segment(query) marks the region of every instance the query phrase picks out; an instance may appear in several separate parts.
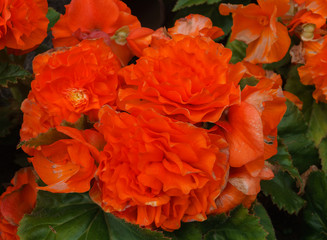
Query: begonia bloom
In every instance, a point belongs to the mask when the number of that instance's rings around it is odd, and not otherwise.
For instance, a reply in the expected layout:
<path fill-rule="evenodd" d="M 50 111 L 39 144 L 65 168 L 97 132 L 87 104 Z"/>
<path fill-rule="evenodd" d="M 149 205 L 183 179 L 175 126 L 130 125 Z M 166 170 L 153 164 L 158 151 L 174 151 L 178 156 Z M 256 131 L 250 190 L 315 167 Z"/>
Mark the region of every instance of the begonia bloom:
<path fill-rule="evenodd" d="M 142 56 L 135 65 L 130 65 L 122 69 L 119 74 L 123 82 L 122 87 L 119 91 L 119 99 L 118 106 L 123 110 L 130 112 L 139 112 L 147 108 L 151 108 L 160 113 L 177 119 L 194 123 L 203 122 L 214 122 L 218 121 L 224 109 L 233 104 L 239 103 L 240 97 L 240 89 L 238 84 L 245 70 L 241 63 L 234 65 L 228 63 L 233 52 L 208 38 L 198 36 L 194 37 L 179 35 L 175 35 L 172 40 L 168 41 L 159 47 L 145 49 Z"/>
<path fill-rule="evenodd" d="M 232 12 L 233 20 L 233 26 L 230 41 L 237 40 L 242 41 L 248 44 L 245 60 L 254 63 L 269 63 L 276 62 L 282 59 L 288 51 L 291 41 L 288 32 L 287 27 L 277 21 L 277 18 L 286 14 L 289 8 L 288 0 L 258 0 L 258 5 L 254 4 L 250 4 L 245 6 L 241 5 L 220 4 L 219 10 L 222 15 L 227 15 Z"/>
<path fill-rule="evenodd" d="M 221 136 L 208 133 L 205 129 L 199 128 L 187 123 L 175 121 L 150 110 L 142 112 L 136 117 L 124 112 L 122 113 L 116 112 L 107 106 L 100 110 L 100 122 L 96 127 L 103 135 L 107 142 L 100 156 L 100 162 L 97 172 L 97 181 L 90 192 L 92 199 L 100 205 L 105 211 L 110 212 L 130 222 L 147 227 L 159 227 L 170 231 L 180 228 L 180 221 L 203 221 L 210 210 L 216 208 L 215 200 L 225 186 L 228 174 L 227 143 Z"/>
<path fill-rule="evenodd" d="M 96 170 L 96 161 L 98 160 L 99 154 L 98 149 L 91 143 L 102 141 L 103 137 L 97 131 L 88 129 L 83 131 L 74 128 L 59 126 L 57 130 L 73 138 L 59 140 L 50 145 L 41 146 L 40 150 L 35 153 L 34 157 L 29 159 L 33 164 L 36 171 L 42 180 L 42 181 L 48 185 L 44 187 L 39 187 L 39 189 L 56 193 L 57 192 L 63 193 L 72 192 L 87 192 L 90 188 L 90 182 L 93 178 Z"/>
<path fill-rule="evenodd" d="M 7 187 L 6 191 L 0 196 L 0 240 L 8 240 L 19 239 L 17 234 L 17 230 L 20 220 L 23 218 L 24 214 L 28 214 L 31 213 L 35 206 L 37 194 L 37 189 L 36 176 L 33 171 L 31 167 L 23 168 L 16 172 L 14 177 L 11 181 L 11 186 Z"/>
<path fill-rule="evenodd" d="M 36 100 L 42 107 L 46 109 L 48 115 L 54 117 L 58 126 L 63 120 L 74 123 L 84 114 L 88 116 L 94 122 L 97 117 L 97 111 L 105 104 L 114 105 L 117 97 L 118 79 L 117 73 L 120 68 L 119 62 L 109 47 L 101 39 L 95 40 L 85 40 L 77 45 L 70 48 L 62 48 L 54 50 L 38 55 L 33 62 L 33 68 L 35 75 L 35 80 L 31 82 L 32 92 Z"/>
<path fill-rule="evenodd" d="M 40 44 L 47 36 L 47 29 L 49 21 L 46 16 L 48 9 L 47 0 L 2 0 L 0 3 L 0 49 L 7 48 L 18 50 L 24 50 L 28 51 Z"/>
<path fill-rule="evenodd" d="M 132 15 L 130 10 L 125 3 L 119 0 L 103 0 L 99 1 L 87 0 L 72 0 L 70 4 L 66 5 L 66 11 L 64 15 L 62 15 L 52 29 L 53 37 L 54 35 L 53 43 L 55 47 L 68 46 L 72 46 L 85 39 L 103 38 L 108 45 L 112 48 L 114 52 L 120 59 L 123 65 L 126 65 L 133 55 L 126 44 L 126 38 L 131 31 L 141 27 L 140 23 L 136 17 Z"/>
<path fill-rule="evenodd" d="M 297 12 L 295 16 L 292 19 L 287 26 L 288 26 L 290 33 L 294 32 L 300 36 L 303 41 L 307 41 L 315 39 L 322 37 L 319 33 L 319 29 L 326 24 L 326 20 L 324 17 L 319 14 L 314 13 L 305 9 L 300 10 L 302 11 Z"/>

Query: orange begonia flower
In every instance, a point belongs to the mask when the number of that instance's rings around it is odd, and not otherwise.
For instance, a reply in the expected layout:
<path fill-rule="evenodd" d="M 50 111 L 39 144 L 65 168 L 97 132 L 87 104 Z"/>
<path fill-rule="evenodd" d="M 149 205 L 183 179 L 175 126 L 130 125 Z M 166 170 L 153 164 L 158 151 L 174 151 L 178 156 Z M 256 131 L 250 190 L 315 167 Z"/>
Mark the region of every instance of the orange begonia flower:
<path fill-rule="evenodd" d="M 12 186 L 9 186 L 6 190 L 0 197 L 0 240 L 7 240 L 20 239 L 17 235 L 17 229 L 20 221 L 25 214 L 31 213 L 35 206 L 36 201 L 37 191 L 36 176 L 33 171 L 31 167 L 25 168 L 18 170 L 14 177 L 11 181 Z"/>
<path fill-rule="evenodd" d="M 7 48 L 19 50 L 31 50 L 38 45 L 44 40 L 47 35 L 47 29 L 49 21 L 46 17 L 48 9 L 47 0 L 2 0 L 0 3 L 0 49 Z"/>
<path fill-rule="evenodd" d="M 47 112 L 49 116 L 53 117 L 58 126 L 64 120 L 71 122 L 75 122 L 84 114 L 88 116 L 92 120 L 96 120 L 98 110 L 102 105 L 107 104 L 115 105 L 117 95 L 118 81 L 117 73 L 120 68 L 120 64 L 111 50 L 110 47 L 105 44 L 101 38 L 97 40 L 85 40 L 79 44 L 70 48 L 63 48 L 47 52 L 37 56 L 33 62 L 33 68 L 35 75 L 35 80 L 31 82 L 32 92 L 36 100 Z"/>
<path fill-rule="evenodd" d="M 233 15 L 233 22 L 232 33 L 229 41 L 238 40 L 245 42 L 248 46 L 246 52 L 246 56 L 245 60 L 254 63 L 269 63 L 276 62 L 282 59 L 288 51 L 291 41 L 287 29 L 284 25 L 277 21 L 277 17 L 280 17 L 287 13 L 289 7 L 288 0 L 258 0 L 259 5 L 251 4 L 245 6 L 241 5 L 220 4 L 219 8 L 221 15 L 227 15 L 231 12 Z"/>
<path fill-rule="evenodd" d="M 29 159 L 33 164 L 36 171 L 40 177 L 48 186 L 38 188 L 41 190 L 64 193 L 73 192 L 87 192 L 90 188 L 90 182 L 93 178 L 96 170 L 96 166 L 95 162 L 99 159 L 99 154 L 98 149 L 93 145 L 99 145 L 99 142 L 104 141 L 102 135 L 96 131 L 87 129 L 83 131 L 74 128 L 59 126 L 57 130 L 73 138 L 59 140 L 50 145 L 41 146 L 41 149 L 35 153 L 35 156 Z"/>
<path fill-rule="evenodd" d="M 326 19 L 322 16 L 320 14 L 316 14 L 312 12 L 305 9 L 300 10 L 302 11 L 297 12 L 297 13 L 292 19 L 288 25 L 288 28 L 290 28 L 289 32 L 294 32 L 300 36 L 303 41 L 313 40 L 315 38 L 320 38 L 321 36 L 318 31 L 321 27 L 325 25 L 326 21 Z"/>
<path fill-rule="evenodd" d="M 327 47 L 325 43 L 316 55 L 308 57 L 305 65 L 298 68 L 298 70 L 301 82 L 305 85 L 315 85 L 315 90 L 313 93 L 313 98 L 318 102 L 323 102 L 327 103 Z"/>
<path fill-rule="evenodd" d="M 136 113 L 148 108 L 152 108 L 161 114 L 170 116 L 177 119 L 194 123 L 203 122 L 214 122 L 218 121 L 224 109 L 233 104 L 239 103 L 240 97 L 240 89 L 238 84 L 245 70 L 241 63 L 235 65 L 229 64 L 232 53 L 222 45 L 214 42 L 210 38 L 175 35 L 172 40 L 166 42 L 166 44 L 156 48 L 148 48 L 144 50 L 143 55 L 135 65 L 131 65 L 126 67 L 121 70 L 119 75 L 125 83 L 119 91 L 119 100 L 118 105 L 123 110 Z"/>
<path fill-rule="evenodd" d="M 254 77 L 258 79 L 262 78 L 266 73 L 264 69 L 263 70 L 262 65 L 259 65 L 253 64 L 249 62 L 242 60 L 242 63 L 243 65 L 246 69 L 246 71 L 243 78 Z"/>
<path fill-rule="evenodd" d="M 100 205 L 103 209 L 129 221 L 147 227 L 160 227 L 169 231 L 180 228 L 180 221 L 205 221 L 208 212 L 216 207 L 215 200 L 225 186 L 228 174 L 227 143 L 221 136 L 209 133 L 204 129 L 182 122 L 177 122 L 150 110 L 142 112 L 136 117 L 126 113 L 119 113 L 106 106 L 99 113 L 100 122 L 96 127 L 104 136 L 107 143 L 101 153 L 99 166 L 97 172 L 97 181 L 90 192 L 92 199 Z"/>
<path fill-rule="evenodd" d="M 136 17 L 132 15 L 130 9 L 121 0 L 103 0 L 99 1 L 89 0 L 72 0 L 70 4 L 66 5 L 66 10 L 65 14 L 61 16 L 59 20 L 52 29 L 53 37 L 54 35 L 53 43 L 55 47 L 64 46 L 72 46 L 84 39 L 104 38 L 107 44 L 112 48 L 114 52 L 120 59 L 123 65 L 126 65 L 133 55 L 126 44 L 127 43 L 126 38 L 131 31 L 141 27 L 140 23 Z"/>

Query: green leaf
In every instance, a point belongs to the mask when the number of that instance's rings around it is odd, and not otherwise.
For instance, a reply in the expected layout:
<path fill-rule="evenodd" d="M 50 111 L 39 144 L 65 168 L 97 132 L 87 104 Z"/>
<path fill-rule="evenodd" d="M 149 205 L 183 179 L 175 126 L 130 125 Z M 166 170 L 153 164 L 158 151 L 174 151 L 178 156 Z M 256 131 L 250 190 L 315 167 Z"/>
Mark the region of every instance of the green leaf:
<path fill-rule="evenodd" d="M 8 84 L 16 84 L 18 79 L 23 79 L 29 76 L 31 76 L 31 74 L 23 68 L 17 65 L 10 64 L 6 62 L 0 62 L 0 86 L 4 87 L 8 87 Z"/>
<path fill-rule="evenodd" d="M 296 95 L 303 103 L 303 107 L 302 111 L 306 122 L 309 122 L 310 117 L 312 108 L 312 103 L 313 105 L 314 100 L 312 96 L 312 92 L 314 91 L 314 87 L 312 86 L 306 86 L 301 83 L 300 78 L 297 71 L 298 65 L 294 66 L 290 68 L 286 83 L 284 87 L 285 90 L 290 92 Z"/>
<path fill-rule="evenodd" d="M 315 147 L 314 143 L 307 135 L 308 127 L 304 119 L 303 114 L 299 110 L 292 102 L 286 100 L 287 109 L 286 113 L 281 121 L 278 126 L 278 134 L 287 148 L 293 160 L 293 163 L 300 173 L 301 174 L 305 171 L 312 165 L 320 165 L 320 159 L 319 161 L 318 151 Z"/>
<path fill-rule="evenodd" d="M 245 78 L 241 79 L 241 80 L 239 84 L 241 88 L 242 91 L 246 85 L 252 86 L 256 86 L 259 81 L 260 80 L 258 80 L 254 77 L 248 77 L 250 78 Z"/>
<path fill-rule="evenodd" d="M 319 154 L 321 161 L 322 169 L 326 174 L 327 172 L 327 138 L 324 138 L 321 142 L 319 146 Z"/>
<path fill-rule="evenodd" d="M 93 127 L 93 125 L 90 121 L 86 115 L 82 114 L 81 116 L 76 122 L 72 123 L 65 120 L 62 121 L 61 126 L 65 126 L 78 129 L 80 130 L 89 129 Z"/>
<path fill-rule="evenodd" d="M 304 233 L 305 236 L 304 239 L 327 239 L 327 200 L 326 202 L 327 196 L 327 177 L 325 173 L 321 171 L 317 171 L 311 173 L 308 179 L 306 187 L 306 192 L 305 197 L 308 203 L 307 206 L 304 210 L 303 215 L 303 219 L 306 225 Z"/>
<path fill-rule="evenodd" d="M 54 128 L 50 128 L 47 132 L 39 134 L 38 136 L 29 140 L 21 142 L 18 146 L 18 148 L 24 145 L 31 147 L 36 147 L 44 145 L 49 145 L 59 140 L 69 138 L 68 136 L 58 131 Z"/>
<path fill-rule="evenodd" d="M 230 63 L 232 63 L 234 64 L 241 61 L 245 58 L 246 54 L 247 43 L 246 45 L 244 42 L 236 40 L 235 40 L 231 42 L 228 41 L 227 45 L 226 43 L 226 47 L 232 50 L 232 57 L 230 61 Z"/>
<path fill-rule="evenodd" d="M 287 51 L 287 53 L 280 61 L 268 64 L 263 64 L 263 68 L 266 70 L 270 70 L 275 72 L 279 74 L 284 78 L 284 77 L 286 78 L 289 72 L 289 70 L 291 66 L 291 57 L 289 53 Z"/>
<path fill-rule="evenodd" d="M 259 221 L 260 223 L 269 234 L 268 235 L 266 239 L 269 240 L 276 240 L 275 232 L 269 216 L 266 210 L 260 203 L 256 202 L 256 203 L 254 206 L 254 211 L 256 216 L 259 217 L 260 220 Z"/>
<path fill-rule="evenodd" d="M 308 135 L 314 141 L 316 146 L 319 146 L 320 143 L 323 138 L 327 136 L 327 120 L 326 122 L 327 116 L 327 104 L 322 103 L 316 104 L 318 103 L 313 103 L 310 119 L 309 124 Z"/>
<path fill-rule="evenodd" d="M 206 4 L 204 3 L 210 4 L 214 4 L 219 2 L 222 0 L 178 0 L 172 11 L 177 11 L 181 9 L 197 5 Z"/>
<path fill-rule="evenodd" d="M 293 189 L 294 181 L 287 173 L 282 172 L 278 172 L 272 180 L 266 181 L 261 181 L 261 187 L 262 191 L 266 196 L 270 195 L 272 200 L 279 208 L 279 209 L 283 209 L 287 211 L 287 212 L 291 214 L 295 213 L 297 214 L 304 206 L 305 202 L 302 198 L 297 195 Z"/>
<path fill-rule="evenodd" d="M 297 168 L 294 167 L 292 159 L 286 147 L 280 139 L 278 142 L 278 153 L 269 159 L 269 162 L 274 165 L 279 167 L 280 170 L 288 172 L 292 178 L 298 181 L 298 183 L 302 183 L 302 180 Z"/>
<path fill-rule="evenodd" d="M 58 12 L 54 9 L 50 7 L 49 6 L 48 11 L 46 17 L 48 18 L 49 22 L 47 31 L 51 31 L 50 30 L 59 19 L 60 17 L 60 13 Z"/>
<path fill-rule="evenodd" d="M 101 208 L 90 200 L 87 194 L 78 194 L 74 193 L 64 194 L 56 194 L 39 190 L 36 207 L 30 215 L 25 215 L 21 221 L 18 231 L 21 240 L 33 240 L 37 239 L 48 240 L 56 239 L 60 240 L 64 239 L 75 240 L 120 240 L 124 239 L 133 240 L 157 240 L 166 239 L 161 232 L 146 230 L 117 218 L 111 214 L 103 212 Z"/>
<path fill-rule="evenodd" d="M 223 223 L 218 225 L 212 230 L 208 232 L 205 236 L 204 240 L 235 240 L 233 239 L 242 240 L 262 240 L 266 239 L 267 233 L 259 223 L 259 219 L 255 216 L 249 214 L 247 209 L 241 206 L 239 206 L 231 212 L 231 216 Z"/>
<path fill-rule="evenodd" d="M 190 223 L 182 223 L 181 228 L 172 232 L 166 232 L 165 235 L 172 238 L 174 240 L 197 240 L 202 239 L 202 235 L 201 226 L 202 222 L 192 222 Z"/>

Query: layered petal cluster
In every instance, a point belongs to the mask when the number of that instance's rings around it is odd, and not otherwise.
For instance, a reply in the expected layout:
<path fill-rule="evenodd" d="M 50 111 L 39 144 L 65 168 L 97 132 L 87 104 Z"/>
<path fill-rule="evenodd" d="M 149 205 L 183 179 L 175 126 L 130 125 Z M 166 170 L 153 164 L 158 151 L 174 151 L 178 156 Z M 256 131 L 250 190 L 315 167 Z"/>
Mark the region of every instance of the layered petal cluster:
<path fill-rule="evenodd" d="M 198 37 L 192 37 L 180 35 L 175 35 L 172 39 L 166 42 L 166 44 L 155 48 L 149 48 L 145 49 L 142 56 L 135 65 L 130 65 L 124 68 L 120 72 L 120 76 L 124 82 L 122 87 L 119 91 L 119 106 L 122 110 L 136 113 L 148 108 L 153 109 L 159 113 L 177 119 L 193 123 L 204 122 L 214 122 L 218 121 L 222 113 L 228 106 L 239 103 L 240 99 L 240 89 L 238 84 L 245 70 L 240 63 L 235 65 L 229 64 L 232 52 L 221 45 L 216 43 L 209 38 L 197 36 Z"/>
<path fill-rule="evenodd" d="M 282 16 L 288 12 L 290 6 L 288 0 L 257 0 L 258 4 L 241 5 L 221 4 L 219 8 L 221 15 L 227 15 L 232 12 L 233 20 L 232 35 L 231 33 L 230 41 L 237 40 L 245 42 L 248 46 L 246 52 L 246 56 L 245 60 L 254 63 L 270 63 L 279 61 L 285 56 L 289 48 L 291 41 L 288 32 L 287 27 L 277 21 L 277 18 Z"/>
<path fill-rule="evenodd" d="M 0 240 L 7 240 L 20 239 L 17 235 L 17 229 L 20 221 L 25 214 L 31 213 L 35 206 L 37 193 L 37 189 L 36 176 L 33 171 L 31 167 L 23 168 L 16 172 L 15 176 L 11 181 L 12 186 L 7 187 L 6 191 L 0 196 Z"/>
<path fill-rule="evenodd" d="M 300 10 L 302 11 L 297 12 L 295 16 L 293 17 L 288 26 L 290 32 L 294 32 L 300 36 L 303 41 L 307 41 L 312 40 L 315 38 L 320 38 L 320 35 L 318 29 L 319 29 L 325 25 L 326 21 L 324 17 L 319 14 L 314 13 L 305 9 Z"/>
<path fill-rule="evenodd" d="M 171 35 L 181 34 L 195 37 L 196 36 L 203 36 L 215 39 L 223 35 L 224 35 L 224 33 L 221 28 L 212 25 L 212 21 L 208 18 L 199 14 L 190 14 L 184 18 L 178 19 L 173 27 L 168 29 L 168 33 Z"/>
<path fill-rule="evenodd" d="M 64 15 L 62 15 L 52 29 L 53 37 L 54 35 L 53 44 L 55 47 L 68 46 L 72 46 L 85 39 L 103 38 L 109 46 L 110 45 L 114 52 L 125 66 L 133 55 L 126 44 L 126 38 L 131 31 L 141 27 L 140 23 L 135 16 L 131 15 L 131 11 L 126 4 L 119 0 L 103 0 L 99 1 L 89 0 L 72 0 L 70 4 L 66 5 L 66 11 Z"/>
<path fill-rule="evenodd" d="M 40 150 L 35 152 L 35 156 L 29 159 L 32 163 L 41 180 L 48 185 L 44 187 L 39 187 L 39 189 L 48 191 L 65 193 L 70 192 L 87 192 L 90 188 L 90 182 L 93 178 L 96 170 L 96 160 L 98 160 L 99 154 L 98 149 L 94 146 L 97 146 L 99 142 L 103 141 L 103 137 L 97 131 L 91 130 L 86 130 L 82 131 L 74 128 L 60 126 L 56 129 L 70 137 L 70 138 L 59 140 L 50 145 L 41 146 Z"/>
<path fill-rule="evenodd" d="M 150 31 L 143 28 L 136 29 L 127 37 L 127 41 L 129 44 L 130 49 L 134 52 L 136 56 L 141 57 L 143 49 L 150 46 L 153 47 L 157 47 L 161 45 L 165 45 L 167 41 L 169 41 L 173 35 L 185 35 L 194 37 L 199 36 L 208 37 L 214 39 L 224 35 L 224 33 L 222 29 L 213 25 L 211 20 L 207 17 L 197 14 L 191 14 L 183 18 L 178 19 L 173 27 L 167 30 L 163 27 L 158 29 L 155 31 Z"/>
<path fill-rule="evenodd" d="M 228 175 L 228 155 L 226 151 L 228 146 L 225 140 L 219 135 L 210 134 L 204 129 L 196 127 L 187 123 L 175 121 L 150 110 L 141 112 L 137 117 L 124 112 L 120 113 L 115 111 L 107 106 L 100 110 L 100 121 L 97 128 L 104 136 L 107 143 L 101 153 L 99 167 L 97 173 L 97 181 L 90 193 L 91 197 L 105 210 L 136 224 L 148 227 L 160 227 L 169 231 L 180 228 L 180 221 L 202 221 L 206 219 L 206 214 L 211 210 L 216 208 L 215 200 L 225 186 Z"/>
<path fill-rule="evenodd" d="M 262 78 L 256 86 L 246 86 L 242 91 L 242 101 L 240 105 L 235 105 L 230 107 L 226 116 L 226 120 L 222 120 L 216 124 L 222 127 L 229 146 L 229 154 L 230 173 L 227 187 L 218 198 L 216 202 L 218 207 L 214 212 L 219 213 L 228 211 L 241 203 L 247 206 L 255 199 L 260 190 L 260 182 L 262 179 L 267 180 L 273 178 L 274 174 L 265 164 L 265 160 L 269 158 L 277 153 L 277 127 L 283 116 L 286 111 L 285 97 L 281 88 L 281 77 L 275 74 L 271 79 L 266 78 Z"/>
<path fill-rule="evenodd" d="M 301 82 L 306 85 L 315 85 L 315 90 L 313 93 L 313 98 L 318 102 L 323 102 L 327 103 L 327 48 L 325 43 L 318 53 L 307 58 L 306 64 L 298 68 L 298 72 L 300 77 Z"/>
<path fill-rule="evenodd" d="M 107 104 L 114 105 L 117 97 L 118 80 L 117 73 L 120 68 L 120 64 L 110 48 L 104 43 L 102 39 L 96 40 L 85 40 L 79 44 L 70 48 L 63 48 L 47 52 L 36 57 L 33 62 L 33 68 L 35 75 L 35 80 L 31 82 L 33 96 L 39 105 L 46 111 L 49 116 L 53 117 L 56 124 L 58 125 L 64 120 L 72 123 L 78 120 L 82 114 L 86 115 L 92 120 L 96 120 L 97 116 L 97 111 L 102 105 Z"/>
<path fill-rule="evenodd" d="M 47 29 L 49 21 L 46 17 L 48 9 L 47 0 L 2 0 L 0 3 L 0 49 L 7 48 L 18 50 L 30 50 L 40 44 L 44 40 L 47 35 Z"/>

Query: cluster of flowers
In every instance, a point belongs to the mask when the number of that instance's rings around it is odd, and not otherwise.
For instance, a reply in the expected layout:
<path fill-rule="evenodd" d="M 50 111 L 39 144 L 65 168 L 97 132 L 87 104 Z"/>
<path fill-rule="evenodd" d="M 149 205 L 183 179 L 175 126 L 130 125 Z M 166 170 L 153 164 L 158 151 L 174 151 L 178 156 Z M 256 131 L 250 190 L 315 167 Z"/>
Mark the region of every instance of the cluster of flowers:
<path fill-rule="evenodd" d="M 327 103 L 327 88 L 326 71 L 327 67 L 326 56 L 327 47 L 326 40 L 327 29 L 326 21 L 327 15 L 326 2 L 317 0 L 257 0 L 258 4 L 241 5 L 221 4 L 219 10 L 222 15 L 227 15 L 232 12 L 234 24 L 232 28 L 231 41 L 236 40 L 242 41 L 248 44 L 245 60 L 252 63 L 270 63 L 278 61 L 282 59 L 288 51 L 291 43 L 290 36 L 295 36 L 299 41 L 299 45 L 294 45 L 290 51 L 293 63 L 302 64 L 306 64 L 298 69 L 301 81 L 304 85 L 315 85 L 316 90 L 314 91 L 313 96 L 316 100 Z"/>
<path fill-rule="evenodd" d="M 239 204 L 249 207 L 260 190 L 260 181 L 270 179 L 274 176 L 266 160 L 277 153 L 277 126 L 286 110 L 285 96 L 294 101 L 299 102 L 296 96 L 281 90 L 282 81 L 279 75 L 262 69 L 262 63 L 269 63 L 281 60 L 289 50 L 292 33 L 300 38 L 302 43 L 291 51 L 294 61 L 304 61 L 305 65 L 298 70 L 304 84 L 315 84 L 317 89 L 313 96 L 318 100 L 327 101 L 324 90 L 326 70 L 325 43 L 325 10 L 319 1 L 258 0 L 258 4 L 240 5 L 220 4 L 220 13 L 224 15 L 232 13 L 234 22 L 230 39 L 248 43 L 245 60 L 236 64 L 229 64 L 233 52 L 213 40 L 225 34 L 220 28 L 213 26 L 209 18 L 193 14 L 176 21 L 175 26 L 169 29 L 161 28 L 154 31 L 143 27 L 127 6 L 119 0 L 95 1 L 72 0 L 66 7 L 66 11 L 52 29 L 54 49 L 37 56 L 32 63 L 35 76 L 29 96 L 23 103 L 24 120 L 21 130 L 21 140 L 27 143 L 23 148 L 38 175 L 46 185 L 37 189 L 56 193 L 89 192 L 91 198 L 106 211 L 135 224 L 150 228 L 160 228 L 170 231 L 180 228 L 181 221 L 204 221 L 208 215 L 227 212 Z M 29 145 L 29 141 L 49 132 L 56 135 L 56 142 L 34 148 Z M 258 83 L 254 86 L 246 85 L 242 90 L 240 84 L 241 78 L 255 77 Z M 3 34 L 15 33 L 17 23 L 4 25 L 6 30 Z M 16 223 L 5 212 L 0 212 L 1 222 Z M 6 37 L 3 46 L 14 48 L 10 37 Z M 138 56 L 136 63 L 128 65 L 133 56 Z M 8 190 L 0 199 L 1 206 L 5 201 Z M 27 43 L 25 49 L 32 48 Z M 109 8 L 111 15 L 106 14 Z"/>

